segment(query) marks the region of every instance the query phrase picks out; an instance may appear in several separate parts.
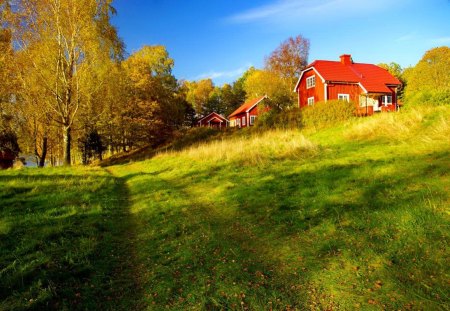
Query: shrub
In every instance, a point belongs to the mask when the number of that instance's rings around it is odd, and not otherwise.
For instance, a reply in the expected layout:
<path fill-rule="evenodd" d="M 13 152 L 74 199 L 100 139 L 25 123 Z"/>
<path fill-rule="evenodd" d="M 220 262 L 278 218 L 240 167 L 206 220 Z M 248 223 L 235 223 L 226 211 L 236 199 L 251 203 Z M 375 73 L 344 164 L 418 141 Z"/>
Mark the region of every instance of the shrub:
<path fill-rule="evenodd" d="M 302 121 L 300 109 L 296 108 L 281 110 L 274 108 L 260 115 L 257 119 L 256 124 L 257 128 L 266 129 L 290 129 L 301 128 L 302 125 Z"/>
<path fill-rule="evenodd" d="M 412 93 L 407 93 L 406 99 L 406 107 L 416 107 L 425 105 L 428 106 L 437 106 L 450 105 L 450 90 L 422 90 L 424 91 L 419 91 Z"/>
<path fill-rule="evenodd" d="M 319 102 L 310 107 L 302 108 L 302 117 L 303 125 L 309 127 L 323 127 L 345 121 L 350 119 L 354 117 L 355 111 L 355 104 L 351 102 L 335 100 L 331 100 L 326 102 Z"/>

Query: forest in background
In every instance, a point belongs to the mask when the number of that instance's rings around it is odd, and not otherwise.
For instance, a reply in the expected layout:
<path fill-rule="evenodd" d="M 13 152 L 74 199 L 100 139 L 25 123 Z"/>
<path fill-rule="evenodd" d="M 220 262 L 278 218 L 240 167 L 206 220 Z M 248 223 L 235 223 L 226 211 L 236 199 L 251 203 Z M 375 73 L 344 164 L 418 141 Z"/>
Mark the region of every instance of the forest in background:
<path fill-rule="evenodd" d="M 82 0 L 74 2 L 47 0 L 0 0 L 0 151 L 3 157 L 15 157 L 20 153 L 34 155 L 39 166 L 81 163 L 87 164 L 96 159 L 146 146 L 154 148 L 166 143 L 183 130 L 194 126 L 196 119 L 215 111 L 227 116 L 247 99 L 263 95 L 269 95 L 268 104 L 273 108 L 270 113 L 287 115 L 296 108 L 296 94 L 292 92 L 300 73 L 308 63 L 310 41 L 301 35 L 287 39 L 266 58 L 262 69 L 250 68 L 233 83 L 216 86 L 210 78 L 197 81 L 178 80 L 172 73 L 175 61 L 163 45 L 149 45 L 130 55 L 126 54 L 124 44 L 111 21 L 111 16 L 116 13 L 111 1 Z M 380 64 L 403 82 L 402 100 L 409 104 L 441 104 L 450 102 L 450 47 L 440 47 L 428 51 L 415 67 L 403 69 L 398 63 Z"/>

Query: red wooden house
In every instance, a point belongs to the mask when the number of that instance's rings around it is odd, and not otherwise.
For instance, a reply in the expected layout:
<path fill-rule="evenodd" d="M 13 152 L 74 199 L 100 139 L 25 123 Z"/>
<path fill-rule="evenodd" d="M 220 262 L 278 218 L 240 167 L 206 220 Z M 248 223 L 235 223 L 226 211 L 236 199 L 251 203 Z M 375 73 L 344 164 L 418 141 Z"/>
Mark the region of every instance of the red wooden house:
<path fill-rule="evenodd" d="M 229 123 L 229 122 L 226 118 L 219 114 L 215 112 L 213 112 L 197 121 L 197 125 L 200 127 L 224 128 L 228 127 Z"/>
<path fill-rule="evenodd" d="M 386 70 L 373 64 L 354 63 L 350 55 L 345 54 L 340 56 L 340 61 L 335 61 L 317 60 L 310 64 L 302 71 L 294 91 L 298 93 L 298 99 L 299 107 L 311 106 L 320 101 L 335 100 L 345 100 L 354 102 L 357 106 L 357 110 L 358 114 L 372 115 L 374 112 L 383 111 L 397 111 L 397 92 L 401 86 L 401 82 Z"/>
<path fill-rule="evenodd" d="M 254 123 L 258 115 L 258 104 L 268 97 L 267 96 L 263 96 L 251 100 L 245 103 L 235 110 L 229 117 L 230 123 L 230 127 L 239 127 L 239 128 L 243 127 L 252 126 Z"/>

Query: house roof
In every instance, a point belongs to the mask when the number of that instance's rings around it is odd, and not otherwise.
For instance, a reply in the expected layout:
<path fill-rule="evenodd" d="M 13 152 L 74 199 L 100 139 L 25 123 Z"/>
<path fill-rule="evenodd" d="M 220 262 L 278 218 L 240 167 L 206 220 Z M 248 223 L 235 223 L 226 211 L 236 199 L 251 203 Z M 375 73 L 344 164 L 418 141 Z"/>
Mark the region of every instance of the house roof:
<path fill-rule="evenodd" d="M 315 70 L 324 82 L 340 82 L 360 84 L 361 87 L 366 91 L 370 93 L 390 93 L 391 91 L 386 85 L 400 85 L 401 83 L 398 79 L 393 76 L 386 70 L 378 66 L 372 64 L 356 63 L 350 62 L 352 63 L 346 65 L 339 61 L 316 60 L 304 69 L 301 74 L 295 89 L 296 92 L 299 84 L 304 72 L 311 70 Z"/>
<path fill-rule="evenodd" d="M 224 121 L 229 121 L 226 118 L 219 114 L 215 112 L 213 112 L 204 117 L 198 120 L 197 123 L 198 123 L 212 116 L 214 116 L 214 118 L 226 120 Z"/>
<path fill-rule="evenodd" d="M 229 115 L 229 119 L 230 118 L 244 112 L 248 112 L 255 106 L 264 99 L 268 97 L 266 95 L 261 97 L 255 98 L 246 102 L 238 108 L 231 114 Z"/>
<path fill-rule="evenodd" d="M 224 119 L 216 117 L 211 118 L 208 122 L 211 122 L 215 120 L 219 121 L 220 123 L 224 122 Z"/>

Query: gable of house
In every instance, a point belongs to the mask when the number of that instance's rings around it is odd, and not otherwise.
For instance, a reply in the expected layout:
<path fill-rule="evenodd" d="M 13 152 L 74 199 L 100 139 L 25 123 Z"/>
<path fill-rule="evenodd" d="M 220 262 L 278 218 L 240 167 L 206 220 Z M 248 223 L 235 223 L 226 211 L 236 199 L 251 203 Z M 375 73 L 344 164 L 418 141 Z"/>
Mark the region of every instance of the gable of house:
<path fill-rule="evenodd" d="M 265 95 L 248 101 L 236 109 L 233 113 L 229 115 L 230 125 L 232 127 L 236 126 L 239 127 L 245 127 L 254 124 L 255 118 L 259 115 L 257 106 L 261 102 L 268 97 Z"/>
<path fill-rule="evenodd" d="M 198 120 L 197 123 L 198 126 L 210 126 L 227 127 L 229 122 L 226 118 L 219 114 L 215 112 L 213 112 Z"/>

